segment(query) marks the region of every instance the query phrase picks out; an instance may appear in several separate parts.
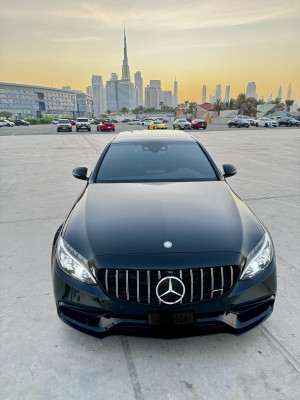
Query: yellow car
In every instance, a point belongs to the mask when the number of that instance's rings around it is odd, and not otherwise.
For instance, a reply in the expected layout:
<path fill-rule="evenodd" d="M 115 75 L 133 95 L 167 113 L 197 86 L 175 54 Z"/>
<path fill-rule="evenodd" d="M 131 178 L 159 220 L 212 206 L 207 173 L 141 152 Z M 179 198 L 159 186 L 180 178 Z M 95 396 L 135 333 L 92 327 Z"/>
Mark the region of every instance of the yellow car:
<path fill-rule="evenodd" d="M 152 129 L 167 129 L 167 128 L 166 124 L 163 123 L 159 121 L 155 121 L 153 122 L 149 125 L 148 126 L 149 131 L 150 129 L 154 130 Z"/>

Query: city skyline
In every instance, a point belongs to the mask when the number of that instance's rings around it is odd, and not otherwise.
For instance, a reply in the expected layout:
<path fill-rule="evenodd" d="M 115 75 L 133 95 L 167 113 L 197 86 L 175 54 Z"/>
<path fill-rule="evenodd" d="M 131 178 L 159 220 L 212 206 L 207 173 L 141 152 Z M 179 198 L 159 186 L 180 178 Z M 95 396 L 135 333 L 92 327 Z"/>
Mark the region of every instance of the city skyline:
<path fill-rule="evenodd" d="M 12 5 L 8 1 L 2 5 L 0 43 L 3 54 L 9 53 L 9 57 L 3 57 L 0 68 L 1 81 L 56 87 L 67 85 L 85 92 L 85 87 L 90 85 L 90 77 L 94 74 L 101 74 L 104 83 L 108 80 L 112 70 L 122 77 L 120 61 L 123 52 L 122 43 L 123 25 L 125 19 L 127 39 L 130 43 L 130 61 L 132 82 L 135 71 L 142 71 L 144 86 L 152 79 L 160 79 L 163 83 L 162 90 L 169 90 L 173 87 L 175 75 L 180 83 L 179 103 L 187 100 L 201 102 L 203 84 L 207 87 L 206 97 L 214 95 L 216 85 L 221 84 L 223 92 L 226 85 L 230 85 L 230 96 L 235 97 L 246 90 L 248 81 L 256 81 L 258 99 L 262 96 L 268 98 L 271 92 L 275 99 L 280 84 L 286 99 L 289 83 L 292 83 L 292 99 L 300 103 L 300 50 L 297 20 L 300 14 L 299 2 L 288 0 L 284 5 L 278 0 L 261 4 L 257 1 L 249 2 L 230 0 L 224 10 L 220 1 L 206 2 L 191 0 L 183 9 L 177 0 L 166 4 L 154 0 L 141 3 L 114 0 L 108 5 L 103 1 L 94 2 L 90 0 L 83 2 L 66 0 L 63 5 L 56 0 L 40 8 L 37 0 L 27 1 L 16 0 Z M 192 16 L 198 12 L 206 16 L 200 21 Z M 159 9 L 160 13 L 154 12 L 155 7 Z M 280 30 L 280 35 L 273 39 Z M 244 49 L 242 58 L 240 50 Z M 14 12 L 17 6 L 18 13 Z"/>

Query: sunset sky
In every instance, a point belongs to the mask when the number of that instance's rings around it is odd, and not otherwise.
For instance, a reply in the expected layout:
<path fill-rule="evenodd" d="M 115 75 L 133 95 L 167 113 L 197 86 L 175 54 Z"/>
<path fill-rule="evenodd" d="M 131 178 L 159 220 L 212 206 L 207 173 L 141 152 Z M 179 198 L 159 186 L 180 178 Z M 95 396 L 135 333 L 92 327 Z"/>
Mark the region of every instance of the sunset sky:
<path fill-rule="evenodd" d="M 300 104 L 300 0 L 209 0 L 188 0 L 184 2 L 176 0 L 83 0 L 53 0 L 46 2 L 38 0 L 0 0 L 1 15 L 0 20 L 0 81 L 57 87 L 64 85 L 83 90 L 90 84 L 92 74 L 102 75 L 104 81 L 109 80 L 111 72 L 116 72 L 120 77 L 123 57 L 123 25 L 125 20 L 126 24 L 129 63 L 132 80 L 135 72 L 140 69 L 146 86 L 150 79 L 161 79 L 163 90 L 173 90 L 173 82 L 176 75 L 179 85 L 179 100 L 201 101 L 203 83 L 207 85 L 208 94 L 214 93 L 216 84 L 222 84 L 222 98 L 225 97 L 225 86 L 231 84 L 231 97 L 245 91 L 248 81 L 256 81 L 258 95 L 268 97 L 273 93 L 273 98 L 277 97 L 279 85 L 283 86 L 283 99 L 287 94 L 288 83 L 292 83 L 292 97 Z"/>

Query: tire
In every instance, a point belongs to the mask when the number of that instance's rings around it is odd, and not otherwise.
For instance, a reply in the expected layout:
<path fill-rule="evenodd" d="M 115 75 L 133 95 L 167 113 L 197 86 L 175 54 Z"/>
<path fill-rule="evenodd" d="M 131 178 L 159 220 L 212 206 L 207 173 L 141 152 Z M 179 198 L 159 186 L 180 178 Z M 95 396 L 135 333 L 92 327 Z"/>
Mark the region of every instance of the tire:
<path fill-rule="evenodd" d="M 230 129 L 232 125 L 230 124 L 228 124 L 228 126 Z"/>
<path fill-rule="evenodd" d="M 111 130 L 114 132 L 115 132 L 115 129 Z"/>
<path fill-rule="evenodd" d="M 57 132 L 59 132 L 59 130 L 57 128 Z"/>
<path fill-rule="evenodd" d="M 258 127 L 258 123 L 256 123 L 256 127 Z"/>
<path fill-rule="evenodd" d="M 249 128 L 249 126 L 246 126 L 246 128 Z"/>
<path fill-rule="evenodd" d="M 269 124 L 265 123 L 264 127 L 268 127 L 268 125 Z"/>
<path fill-rule="evenodd" d="M 91 128 L 87 130 L 89 131 L 90 132 L 91 132 Z"/>
<path fill-rule="evenodd" d="M 76 128 L 76 132 L 79 132 L 79 130 L 80 129 Z"/>
<path fill-rule="evenodd" d="M 207 127 L 202 128 L 205 130 L 206 128 Z"/>
<path fill-rule="evenodd" d="M 175 125 L 173 125 L 173 129 L 176 130 Z"/>

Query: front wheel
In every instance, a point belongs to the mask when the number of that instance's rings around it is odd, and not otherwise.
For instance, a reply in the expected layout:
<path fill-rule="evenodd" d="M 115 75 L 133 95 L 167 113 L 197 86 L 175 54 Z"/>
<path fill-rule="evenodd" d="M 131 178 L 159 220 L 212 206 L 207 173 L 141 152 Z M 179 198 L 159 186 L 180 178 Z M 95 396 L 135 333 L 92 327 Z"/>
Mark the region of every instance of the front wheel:
<path fill-rule="evenodd" d="M 249 128 L 249 126 L 246 126 L 246 128 Z"/>
<path fill-rule="evenodd" d="M 91 132 L 91 128 L 87 130 L 89 131 L 90 132 Z"/>
<path fill-rule="evenodd" d="M 230 124 L 228 124 L 228 126 L 230 129 L 232 125 Z"/>
<path fill-rule="evenodd" d="M 268 127 L 268 125 L 269 124 L 265 123 L 264 127 Z"/>
<path fill-rule="evenodd" d="M 256 123 L 256 127 L 258 127 L 258 123 Z"/>

